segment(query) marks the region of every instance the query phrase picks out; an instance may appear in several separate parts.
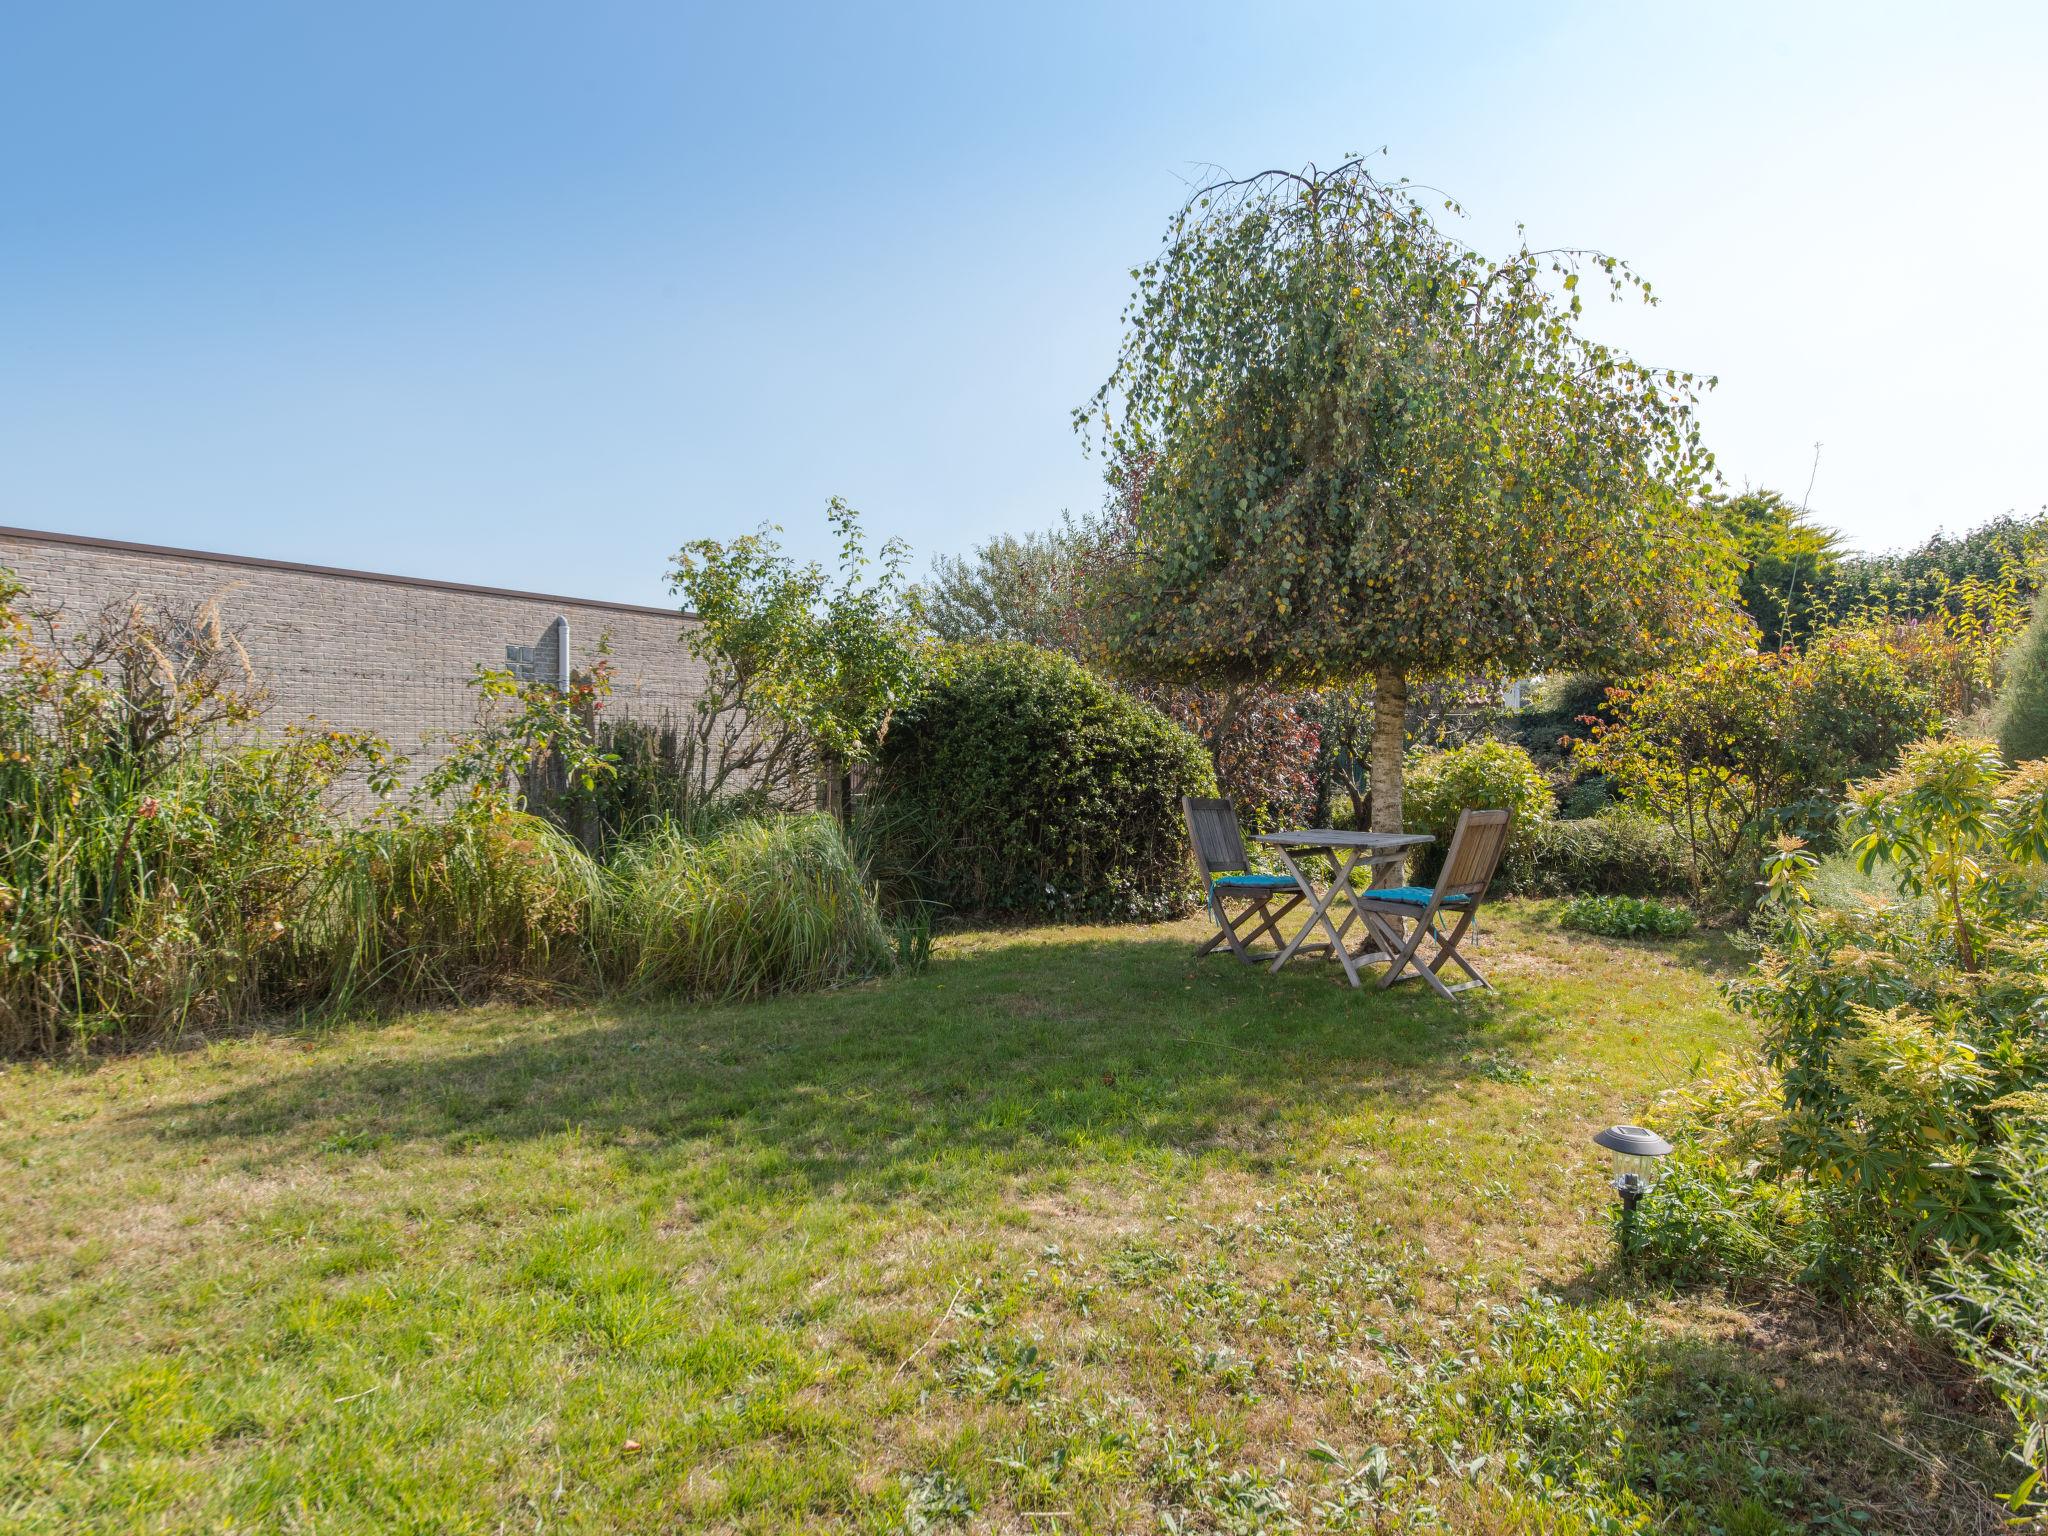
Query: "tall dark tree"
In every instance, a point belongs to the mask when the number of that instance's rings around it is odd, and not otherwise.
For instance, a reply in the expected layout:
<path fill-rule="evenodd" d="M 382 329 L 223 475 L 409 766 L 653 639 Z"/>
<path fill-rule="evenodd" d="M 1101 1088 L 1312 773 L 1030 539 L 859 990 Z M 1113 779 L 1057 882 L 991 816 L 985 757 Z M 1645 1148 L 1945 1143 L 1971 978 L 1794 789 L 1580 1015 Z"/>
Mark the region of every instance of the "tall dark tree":
<path fill-rule="evenodd" d="M 1075 423 L 1104 445 L 1114 482 L 1139 464 L 1130 559 L 1118 562 L 1105 612 L 1122 665 L 1145 675 L 1203 682 L 1255 680 L 1299 687 L 1370 680 L 1376 705 L 1370 762 L 1374 826 L 1398 827 L 1407 686 L 1416 676 L 1574 667 L 1630 672 L 1691 643 L 1732 613 L 1725 532 L 1699 501 L 1711 466 L 1693 421 L 1694 378 L 1639 363 L 1582 333 L 1580 280 L 1591 272 L 1618 294 L 1651 292 L 1621 261 L 1592 251 L 1518 249 L 1491 260 L 1444 233 L 1412 187 L 1380 181 L 1357 159 L 1329 171 L 1269 172 L 1204 188 L 1175 215 L 1158 257 L 1137 269 L 1118 363 Z"/>
<path fill-rule="evenodd" d="M 1713 502 L 1727 524 L 1740 563 L 1739 596 L 1743 608 L 1758 625 L 1761 648 L 1768 650 L 1801 646 L 1831 619 L 1837 567 L 1841 557 L 1841 540 L 1836 533 L 1811 522 L 1803 511 L 1776 493 L 1768 490 L 1748 492 Z"/>

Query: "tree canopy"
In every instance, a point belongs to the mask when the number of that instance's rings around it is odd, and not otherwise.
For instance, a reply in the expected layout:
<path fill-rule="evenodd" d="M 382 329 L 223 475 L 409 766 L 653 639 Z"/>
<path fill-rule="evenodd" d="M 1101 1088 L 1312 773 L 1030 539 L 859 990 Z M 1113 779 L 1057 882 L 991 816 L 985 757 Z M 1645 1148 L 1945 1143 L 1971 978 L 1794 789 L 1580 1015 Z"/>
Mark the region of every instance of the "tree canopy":
<path fill-rule="evenodd" d="M 1829 622 L 1842 549 L 1839 535 L 1812 522 L 1803 510 L 1771 490 L 1757 490 L 1712 502 L 1727 524 L 1740 563 L 1739 596 L 1742 607 L 1759 626 L 1761 648 L 1774 651 L 1786 645 L 1801 646 Z"/>
<path fill-rule="evenodd" d="M 1636 671 L 1700 639 L 1728 616 L 1732 576 L 1722 524 L 1700 505 L 1712 467 L 1692 413 L 1700 380 L 1640 363 L 1582 332 L 1581 277 L 1650 299 L 1650 286 L 1616 258 L 1587 250 L 1518 248 L 1497 260 L 1444 233 L 1414 187 L 1381 181 L 1355 159 L 1330 171 L 1269 172 L 1200 191 L 1173 218 L 1159 256 L 1137 269 L 1117 365 L 1075 423 L 1101 444 L 1131 507 L 1130 556 L 1115 563 L 1104 605 L 1118 657 L 1135 672 L 1188 681 L 1262 680 L 1307 686 L 1366 677 L 1394 704 L 1410 676 L 1565 667 Z M 1376 734 L 1377 824 L 1399 808 L 1398 717 Z"/>
<path fill-rule="evenodd" d="M 785 553 L 772 523 L 729 541 L 694 539 L 674 556 L 668 584 L 695 620 L 683 637 L 708 673 L 691 731 L 694 772 L 707 796 L 738 782 L 773 791 L 794 787 L 814 765 L 841 781 L 849 767 L 872 757 L 894 712 L 911 693 L 928 663 L 913 595 L 906 590 L 907 545 L 893 538 L 882 543 L 875 572 L 856 511 L 834 496 L 826 517 L 840 544 L 836 574 L 816 562 L 798 563 Z"/>

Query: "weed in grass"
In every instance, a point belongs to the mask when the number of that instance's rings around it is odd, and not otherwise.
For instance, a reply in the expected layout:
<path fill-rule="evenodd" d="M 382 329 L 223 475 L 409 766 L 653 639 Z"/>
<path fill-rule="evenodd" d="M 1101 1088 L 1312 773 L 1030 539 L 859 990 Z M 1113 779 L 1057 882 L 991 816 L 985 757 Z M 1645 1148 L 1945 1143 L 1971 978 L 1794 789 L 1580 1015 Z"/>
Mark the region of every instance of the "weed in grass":
<path fill-rule="evenodd" d="M 903 1478 L 905 1491 L 903 1529 L 912 1536 L 918 1536 L 963 1524 L 976 1512 L 973 1497 L 964 1484 L 943 1470 L 933 1471 Z"/>

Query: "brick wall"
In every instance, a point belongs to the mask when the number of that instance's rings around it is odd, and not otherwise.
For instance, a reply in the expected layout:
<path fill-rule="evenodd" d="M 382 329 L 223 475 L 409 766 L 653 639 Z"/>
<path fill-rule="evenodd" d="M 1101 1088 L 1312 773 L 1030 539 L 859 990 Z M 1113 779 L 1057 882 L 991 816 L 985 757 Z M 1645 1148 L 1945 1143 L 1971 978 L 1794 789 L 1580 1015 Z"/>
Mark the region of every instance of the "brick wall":
<path fill-rule="evenodd" d="M 505 667 L 508 646 L 532 647 L 537 674 L 548 681 L 559 675 L 556 619 L 567 619 L 571 667 L 582 669 L 597 659 L 600 637 L 608 637 L 614 682 L 612 712 L 649 719 L 685 711 L 702 689 L 702 669 L 681 642 L 685 616 L 665 610 L 0 528 L 0 562 L 27 585 L 31 607 L 61 607 L 73 624 L 113 601 L 136 599 L 185 609 L 214 598 L 272 695 L 271 724 L 313 717 L 328 725 L 382 735 L 422 766 L 440 755 L 433 738 L 467 728 L 475 719 L 474 694 L 466 683 L 477 663 Z"/>

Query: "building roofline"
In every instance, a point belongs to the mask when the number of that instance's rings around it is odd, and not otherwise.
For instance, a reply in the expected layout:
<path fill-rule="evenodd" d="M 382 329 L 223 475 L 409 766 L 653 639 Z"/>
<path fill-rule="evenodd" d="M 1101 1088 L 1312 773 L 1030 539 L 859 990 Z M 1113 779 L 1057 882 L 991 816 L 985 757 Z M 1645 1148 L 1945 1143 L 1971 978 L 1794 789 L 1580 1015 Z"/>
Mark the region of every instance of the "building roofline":
<path fill-rule="evenodd" d="M 535 601 L 686 620 L 697 617 L 688 611 L 600 599 L 584 598 L 410 576 L 134 542 L 0 525 L 0 539 L 42 542 L 125 553 L 203 561 L 234 567 L 279 571 L 475 595 Z"/>

